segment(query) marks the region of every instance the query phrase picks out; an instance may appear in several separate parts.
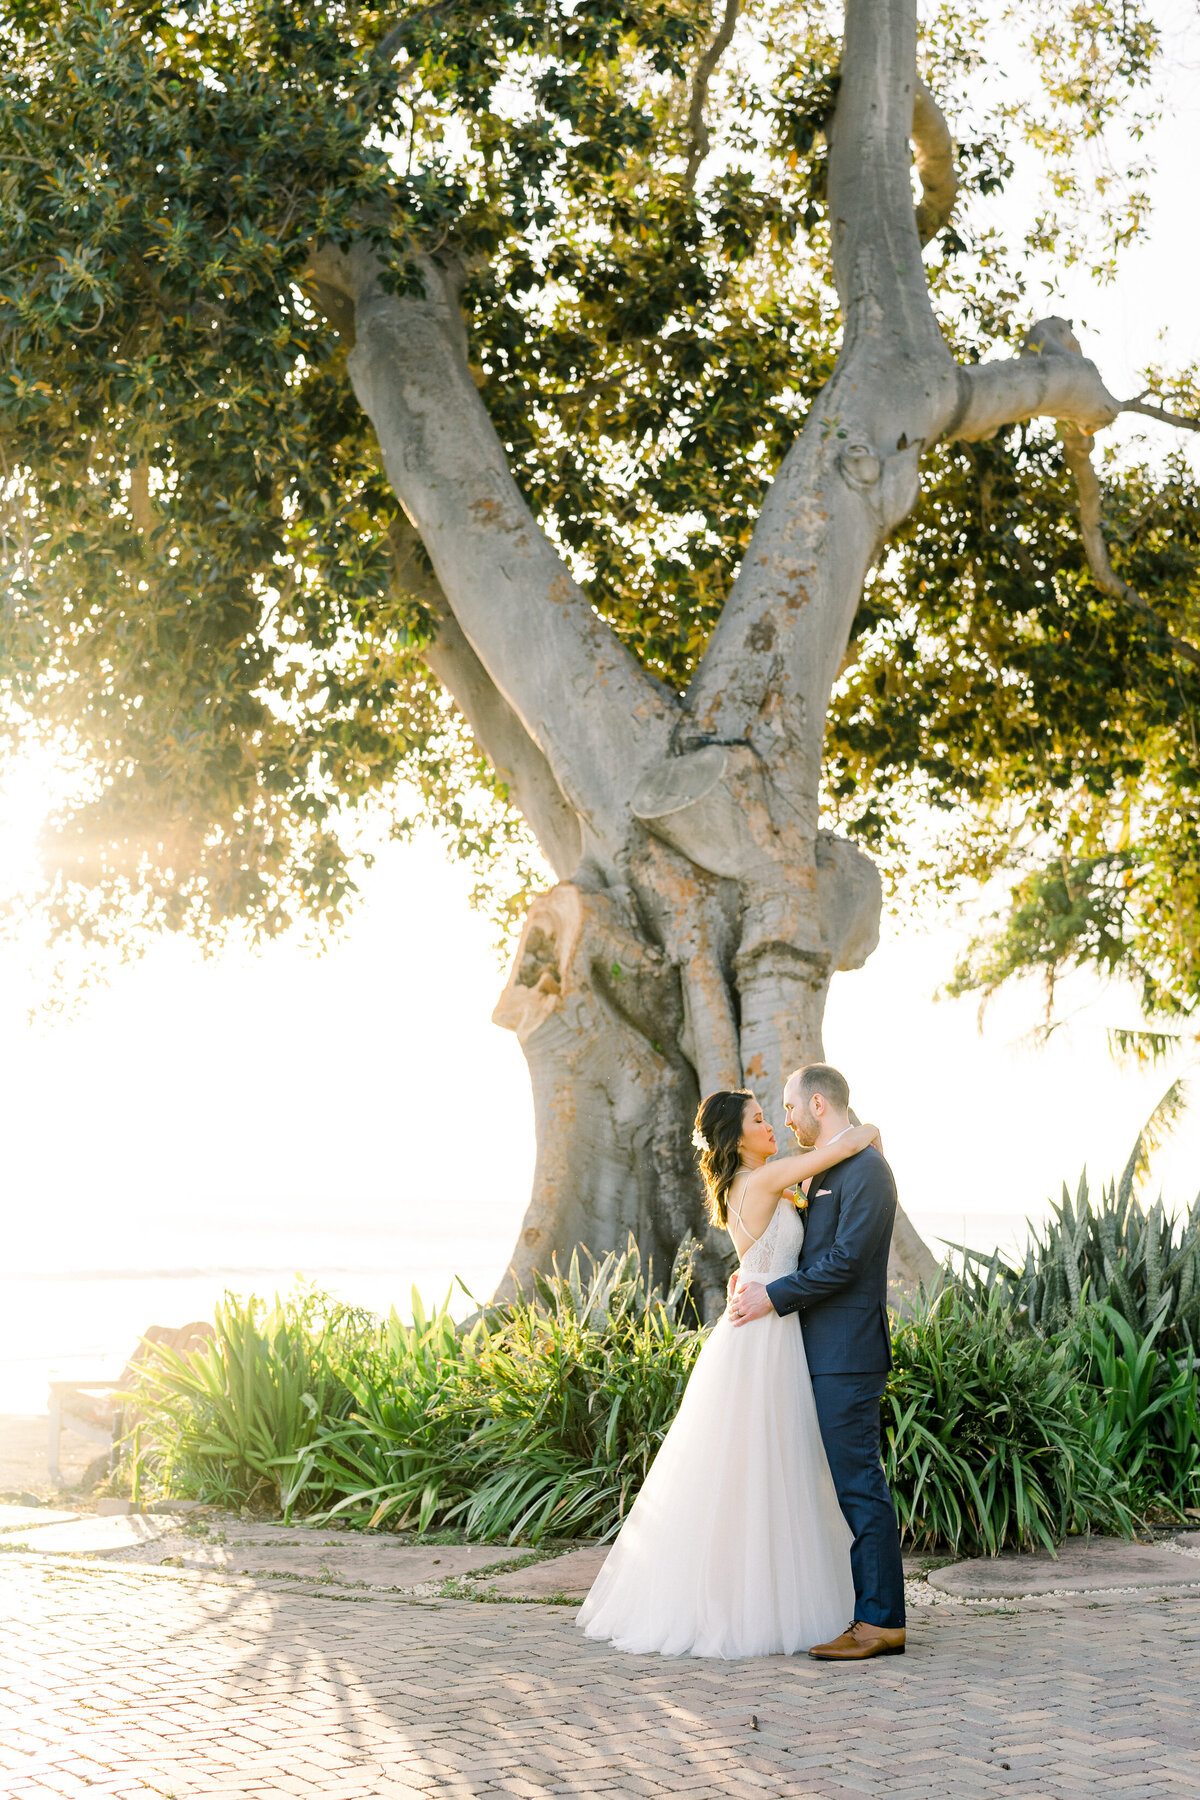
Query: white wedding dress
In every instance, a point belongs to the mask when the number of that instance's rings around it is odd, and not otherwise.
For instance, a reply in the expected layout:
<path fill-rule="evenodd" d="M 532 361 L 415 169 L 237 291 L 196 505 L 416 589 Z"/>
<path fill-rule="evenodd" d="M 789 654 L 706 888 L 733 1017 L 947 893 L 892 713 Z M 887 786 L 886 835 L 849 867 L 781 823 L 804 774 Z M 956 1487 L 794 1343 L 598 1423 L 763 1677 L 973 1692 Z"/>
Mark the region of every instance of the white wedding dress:
<path fill-rule="evenodd" d="M 798 1316 L 769 1314 L 738 1328 L 722 1315 L 699 1355 L 675 1419 L 638 1496 L 576 1620 L 585 1633 L 629 1652 L 732 1658 L 801 1651 L 841 1633 L 854 1611 L 849 1529 L 840 1510 L 821 1439 Z M 762 1235 L 741 1255 L 739 1278 L 766 1281 L 796 1270 L 804 1226 L 792 1203 L 782 1198 Z"/>

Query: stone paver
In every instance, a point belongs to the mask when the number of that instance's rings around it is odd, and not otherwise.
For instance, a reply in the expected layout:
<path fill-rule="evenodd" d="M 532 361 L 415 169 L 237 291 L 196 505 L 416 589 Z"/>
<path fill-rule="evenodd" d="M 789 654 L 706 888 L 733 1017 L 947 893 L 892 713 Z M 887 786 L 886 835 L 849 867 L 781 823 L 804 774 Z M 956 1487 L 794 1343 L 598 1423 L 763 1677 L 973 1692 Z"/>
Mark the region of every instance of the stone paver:
<path fill-rule="evenodd" d="M 384 1534 L 331 1533 L 327 1528 L 234 1522 L 196 1526 L 181 1516 L 159 1513 L 104 1517 L 84 1516 L 70 1522 L 17 1533 L 8 1542 L 32 1553 L 114 1559 L 121 1562 L 240 1574 L 306 1577 L 351 1586 L 363 1585 L 409 1591 L 477 1573 L 529 1555 L 525 1548 L 483 1545 L 406 1544 Z"/>
<path fill-rule="evenodd" d="M 560 1596 L 570 1599 L 583 1600 L 603 1565 L 611 1545 L 581 1546 L 555 1559 L 496 1577 L 485 1583 L 487 1591 L 508 1597 L 543 1599 Z"/>
<path fill-rule="evenodd" d="M 945 1602 L 914 1611 L 907 1657 L 841 1667 L 785 1657 L 737 1662 L 628 1657 L 581 1638 L 568 1607 L 428 1601 L 21 1554 L 0 1556 L 0 1791 L 6 1800 L 51 1797 L 305 1796 L 316 1800 L 413 1800 L 417 1797 L 690 1795 L 692 1800 L 777 1796 L 797 1800 L 1076 1800 L 1158 1800 L 1200 1792 L 1200 1597 L 1182 1591 L 1167 1601 L 1077 1602 L 1067 1611 L 984 1610 Z"/>
<path fill-rule="evenodd" d="M 47 1507 L 38 1507 L 19 1505 L 0 1505 L 0 1534 L 59 1524 L 68 1524 L 77 1520 L 80 1515 L 74 1512 L 58 1510 Z"/>
<path fill-rule="evenodd" d="M 78 1516 L 68 1522 L 45 1524 L 39 1522 L 34 1530 L 22 1531 L 16 1536 L 22 1547 L 36 1553 L 52 1555 L 83 1553 L 102 1555 L 146 1544 L 180 1529 L 184 1519 L 168 1515 L 130 1514 L 100 1517 L 92 1515 Z"/>
<path fill-rule="evenodd" d="M 929 1585 L 937 1591 L 964 1598 L 1013 1598 L 1096 1592 L 1135 1588 L 1161 1590 L 1192 1585 L 1200 1589 L 1200 1554 L 1186 1541 L 1195 1534 L 1183 1534 L 1183 1538 L 1168 1543 L 1142 1544 L 1107 1538 L 1066 1540 L 1056 1556 L 1016 1554 L 970 1559 L 933 1572 L 928 1577 Z"/>
<path fill-rule="evenodd" d="M 455 1578 L 473 1577 L 476 1571 L 526 1556 L 527 1550 L 479 1545 L 409 1546 L 381 1541 L 347 1539 L 289 1540 L 285 1532 L 280 1542 L 264 1545 L 254 1542 L 192 1543 L 170 1560 L 180 1568 L 226 1570 L 234 1573 L 296 1575 L 381 1588 L 406 1590 Z"/>

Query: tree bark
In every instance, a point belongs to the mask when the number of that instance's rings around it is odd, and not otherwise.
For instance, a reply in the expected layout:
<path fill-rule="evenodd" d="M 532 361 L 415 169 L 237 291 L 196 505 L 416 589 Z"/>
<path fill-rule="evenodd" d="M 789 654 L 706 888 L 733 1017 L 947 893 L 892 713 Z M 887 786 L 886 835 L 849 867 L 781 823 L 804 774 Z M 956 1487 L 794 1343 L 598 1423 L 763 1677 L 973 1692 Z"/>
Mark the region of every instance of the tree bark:
<path fill-rule="evenodd" d="M 829 185 L 834 269 L 845 329 L 836 366 L 771 486 L 727 603 L 687 693 L 678 698 L 640 668 L 594 611 L 522 499 L 469 369 L 453 259 L 425 263 L 421 296 L 387 293 L 368 249 L 318 251 L 312 284 L 340 330 L 352 331 L 351 380 L 376 430 L 388 475 L 411 526 L 405 556 L 418 535 L 432 567 L 426 599 L 440 626 L 425 658 L 455 700 L 538 837 L 560 883 L 534 902 L 496 1019 L 517 1032 L 531 1067 L 539 1136 L 536 1182 L 509 1281 L 523 1281 L 582 1242 L 599 1254 L 634 1236 L 662 1273 L 687 1233 L 700 1241 L 697 1282 L 707 1311 L 720 1306 L 730 1246 L 706 1226 L 689 1130 L 697 1098 L 714 1088 L 751 1084 L 781 1133 L 781 1086 L 792 1068 L 822 1056 L 821 1017 L 833 973 L 861 965 L 876 944 L 882 890 L 869 858 L 818 827 L 825 713 L 869 569 L 918 496 L 920 455 L 944 438 L 982 438 L 1013 421 L 1043 414 L 1088 437 L 1121 411 L 1062 320 L 1041 321 L 1013 360 L 961 369 L 945 344 L 930 302 L 921 249 L 950 219 L 956 193 L 950 128 L 917 76 L 915 0 L 847 0 L 840 88 L 830 131 Z M 901 1217 L 892 1272 L 899 1285 L 935 1277 L 935 1260 Z M 911 173 L 914 145 L 923 198 L 914 209 Z"/>
<path fill-rule="evenodd" d="M 709 1234 L 700 1201 L 689 1131 L 699 1095 L 694 1069 L 680 1048 L 684 1007 L 677 971 L 628 917 L 622 898 L 563 883 L 533 902 L 495 1021 L 516 1032 L 531 1071 L 538 1147 L 533 1193 L 502 1293 L 506 1295 L 582 1243 L 599 1254 L 624 1245 L 632 1234 L 661 1277 L 668 1274 L 680 1244 L 691 1234 L 703 1246 L 694 1272 L 700 1306 L 710 1315 L 723 1305 L 726 1248 Z"/>

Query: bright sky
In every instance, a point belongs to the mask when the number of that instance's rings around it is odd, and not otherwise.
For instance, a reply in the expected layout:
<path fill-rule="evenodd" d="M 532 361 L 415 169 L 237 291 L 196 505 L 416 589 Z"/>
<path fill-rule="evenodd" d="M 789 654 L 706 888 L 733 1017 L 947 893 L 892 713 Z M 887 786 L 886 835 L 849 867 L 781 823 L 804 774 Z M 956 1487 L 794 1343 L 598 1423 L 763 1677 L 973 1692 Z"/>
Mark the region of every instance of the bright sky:
<path fill-rule="evenodd" d="M 430 840 L 387 848 L 366 883 L 365 901 L 341 942 L 320 959 L 287 942 L 205 963 L 186 945 L 166 942 L 92 998 L 78 1018 L 51 1027 L 27 1023 L 29 988 L 21 946 L 0 945 L 0 1084 L 10 1273 L 198 1271 L 181 1313 L 211 1304 L 231 1269 L 341 1269 L 334 1286 L 379 1305 L 415 1276 L 430 1290 L 455 1268 L 481 1287 L 499 1274 L 518 1227 L 532 1173 L 532 1107 L 518 1044 L 489 1020 L 502 979 L 486 923 L 468 908 L 469 877 Z M 1107 1054 L 1104 1025 L 1137 1022 L 1130 996 L 1077 982 L 1064 996 L 1075 1017 L 1040 1051 L 1021 1046 L 1043 1003 L 1033 988 L 1004 996 L 977 1031 L 974 1001 L 936 1002 L 967 928 L 945 920 L 922 932 L 908 919 L 889 922 L 884 945 L 863 971 L 836 978 L 827 1018 L 826 1053 L 850 1075 L 857 1110 L 881 1124 L 905 1203 L 919 1229 L 991 1247 L 1086 1163 L 1098 1179 L 1117 1169 L 1169 1075 L 1116 1068 Z M 1129 256 L 1118 288 L 1102 293 L 1074 277 L 1044 307 L 1071 315 L 1113 392 L 1134 392 L 1138 365 L 1160 355 L 1200 361 L 1200 257 L 1191 227 L 1200 150 L 1192 39 L 1179 50 L 1179 79 L 1157 140 L 1156 221 L 1149 242 Z M 37 1329 L 37 1370 L 57 1352 L 111 1354 L 133 1318 L 173 1302 L 115 1299 L 116 1289 L 31 1284 L 0 1346 L 0 1363 L 23 1352 L 14 1335 Z M 1190 1204 L 1200 1183 L 1200 1106 L 1161 1155 L 1154 1171 L 1174 1206 Z M 0 871 L 26 858 L 37 805 L 18 776 L 7 826 L 0 820 Z M 1169 23 L 1187 16 L 1172 0 Z"/>

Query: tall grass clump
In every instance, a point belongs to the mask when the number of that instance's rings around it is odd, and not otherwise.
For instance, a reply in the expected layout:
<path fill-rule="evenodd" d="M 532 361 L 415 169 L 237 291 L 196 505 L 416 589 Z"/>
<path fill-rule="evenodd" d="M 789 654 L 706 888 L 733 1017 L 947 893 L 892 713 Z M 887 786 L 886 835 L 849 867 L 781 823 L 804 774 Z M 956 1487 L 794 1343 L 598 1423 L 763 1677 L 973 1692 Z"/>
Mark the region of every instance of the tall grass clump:
<path fill-rule="evenodd" d="M 481 1329 L 460 1333 L 450 1312 L 450 1299 L 428 1314 L 414 1288 L 410 1326 L 393 1311 L 359 1347 L 355 1360 L 343 1370 L 347 1402 L 313 1418 L 303 1441 L 292 1447 L 280 1466 L 281 1491 L 286 1503 L 328 1519 L 345 1513 L 357 1522 L 411 1526 L 422 1532 L 445 1520 L 470 1492 L 471 1472 L 464 1448 L 469 1424 L 448 1401 L 457 1388 L 459 1375 L 476 1352 Z"/>
<path fill-rule="evenodd" d="M 1185 1218 L 1169 1219 L 1160 1200 L 1146 1209 L 1133 1191 L 1143 1140 L 1139 1139 L 1119 1183 L 1110 1183 L 1093 1203 L 1084 1173 L 1073 1199 L 1066 1187 L 1040 1232 L 1033 1231 L 1022 1263 L 963 1248 L 964 1269 L 954 1283 L 966 1305 L 982 1317 L 998 1307 L 1010 1315 L 1014 1330 L 1041 1342 L 1073 1372 L 1096 1464 L 1105 1471 L 1109 1491 L 1136 1520 L 1180 1518 L 1200 1505 L 1200 1420 L 1197 1403 L 1197 1364 L 1200 1359 L 1200 1197 Z"/>
<path fill-rule="evenodd" d="M 536 1294 L 500 1309 L 482 1326 L 477 1355 L 461 1366 L 458 1392 L 450 1403 L 471 1423 L 465 1450 L 476 1473 L 471 1495 L 449 1516 L 474 1537 L 537 1540 L 549 1534 L 612 1537 L 621 1524 L 675 1415 L 704 1338 L 682 1321 L 688 1283 L 678 1261 L 670 1290 L 662 1296 L 645 1279 L 633 1242 L 624 1254 L 609 1256 L 586 1272 L 575 1255 L 565 1276 L 537 1279 Z"/>
<path fill-rule="evenodd" d="M 1200 1423 L 1196 1355 L 1190 1346 L 1181 1355 L 1163 1347 L 1168 1303 L 1164 1300 L 1151 1330 L 1141 1335 L 1114 1307 L 1105 1304 L 1087 1310 L 1064 1340 L 1083 1398 L 1097 1463 L 1120 1480 L 1139 1516 L 1161 1513 L 1180 1518 L 1200 1504 Z"/>
<path fill-rule="evenodd" d="M 527 1291 L 456 1326 L 447 1303 L 428 1313 L 414 1293 L 412 1322 L 376 1319 L 309 1292 L 268 1305 L 228 1298 L 217 1311 L 215 1339 L 189 1358 L 154 1346 L 136 1382 L 135 1479 L 177 1494 L 375 1529 L 456 1530 L 475 1540 L 536 1543 L 548 1537 L 611 1538 L 625 1517 L 676 1412 L 705 1335 L 690 1315 L 686 1251 L 664 1292 L 655 1286 L 633 1245 L 598 1261 L 581 1252 Z M 1128 1532 L 1149 1517 L 1179 1518 L 1200 1503 L 1200 1421 L 1182 1238 L 1157 1265 L 1145 1242 L 1156 1221 L 1110 1191 L 1094 1215 L 1084 1194 L 1065 1208 L 1023 1270 L 976 1262 L 894 1327 L 895 1368 L 884 1400 L 885 1462 L 906 1542 L 916 1548 L 972 1554 L 1054 1546 L 1070 1533 L 1094 1530 Z M 1103 1248 L 1099 1277 L 1088 1261 L 1094 1242 Z M 1158 1307 L 1146 1324 L 1147 1288 Z"/>
<path fill-rule="evenodd" d="M 151 1345 L 127 1400 L 132 1409 L 131 1449 L 135 1494 L 147 1481 L 176 1493 L 223 1505 L 271 1507 L 288 1500 L 286 1471 L 298 1450 L 310 1440 L 317 1421 L 337 1416 L 351 1404 L 353 1372 L 369 1350 L 376 1325 L 370 1315 L 311 1290 L 302 1289 L 275 1304 L 228 1295 L 216 1309 L 214 1337 L 187 1357 L 158 1344 Z"/>
<path fill-rule="evenodd" d="M 1000 1295 L 990 1295 L 981 1307 L 952 1287 L 898 1326 L 894 1335 L 895 1367 L 884 1403 L 885 1464 L 905 1541 L 917 1549 L 946 1549 L 965 1554 L 994 1554 L 1005 1548 L 1052 1548 L 1068 1534 L 1093 1528 L 1127 1530 L 1131 1520 L 1124 1479 L 1114 1473 L 1092 1431 L 1069 1344 L 1047 1342 L 1024 1330 Z"/>
<path fill-rule="evenodd" d="M 662 1296 L 646 1278 L 634 1243 L 598 1262 L 576 1252 L 566 1272 L 537 1277 L 533 1292 L 487 1310 L 455 1343 L 414 1369 L 413 1335 L 394 1328 L 348 1413 L 319 1428 L 301 1459 L 295 1485 L 303 1506 L 324 1516 L 348 1515 L 373 1526 L 460 1527 L 470 1538 L 538 1541 L 548 1535 L 612 1536 L 627 1511 L 679 1404 L 702 1337 L 680 1321 L 687 1283 L 678 1263 L 671 1289 Z"/>
<path fill-rule="evenodd" d="M 381 1323 L 307 1295 L 275 1305 L 229 1299 L 217 1311 L 215 1340 L 193 1359 L 155 1350 L 138 1378 L 140 1464 L 175 1492 L 229 1504 L 270 1506 L 377 1527 L 456 1527 L 475 1538 L 537 1541 L 548 1535 L 612 1536 L 628 1509 L 676 1411 L 703 1338 L 686 1320 L 689 1249 L 682 1251 L 665 1295 L 652 1286 L 632 1239 L 628 1250 L 596 1261 L 576 1252 L 566 1272 L 537 1277 L 535 1288 L 457 1328 L 446 1306 L 428 1316 L 414 1293 L 412 1326 L 395 1316 Z"/>

